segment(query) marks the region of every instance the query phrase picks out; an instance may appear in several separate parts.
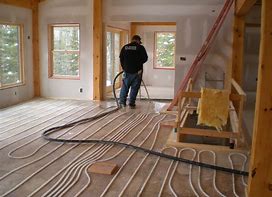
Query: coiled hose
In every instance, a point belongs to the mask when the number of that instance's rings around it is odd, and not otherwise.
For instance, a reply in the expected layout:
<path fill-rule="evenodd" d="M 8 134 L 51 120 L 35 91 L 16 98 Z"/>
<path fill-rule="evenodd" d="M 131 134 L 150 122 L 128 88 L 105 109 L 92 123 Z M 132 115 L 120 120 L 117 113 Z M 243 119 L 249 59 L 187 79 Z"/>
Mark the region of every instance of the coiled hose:
<path fill-rule="evenodd" d="M 118 73 L 114 79 L 113 84 L 113 93 L 115 101 L 117 106 L 113 109 L 92 117 L 65 124 L 60 126 L 53 127 L 46 130 L 42 133 L 42 137 L 46 140 L 53 142 L 68 143 L 83 143 L 85 144 L 90 143 L 105 144 L 119 146 L 128 148 L 144 152 L 149 154 L 176 161 L 194 165 L 206 168 L 220 171 L 228 173 L 240 175 L 244 176 L 248 176 L 249 174 L 248 172 L 239 170 L 232 169 L 200 162 L 195 161 L 182 158 L 173 156 L 159 152 L 158 152 L 140 147 L 133 145 L 115 141 L 103 140 L 94 139 L 82 140 L 78 139 L 80 140 L 58 138 L 54 138 L 50 137 L 50 134 L 61 130 L 67 128 L 93 121 L 102 117 L 106 115 L 112 114 L 120 109 L 120 107 L 117 96 L 116 95 L 115 86 L 117 78 L 123 73 L 123 71 L 119 73 Z"/>

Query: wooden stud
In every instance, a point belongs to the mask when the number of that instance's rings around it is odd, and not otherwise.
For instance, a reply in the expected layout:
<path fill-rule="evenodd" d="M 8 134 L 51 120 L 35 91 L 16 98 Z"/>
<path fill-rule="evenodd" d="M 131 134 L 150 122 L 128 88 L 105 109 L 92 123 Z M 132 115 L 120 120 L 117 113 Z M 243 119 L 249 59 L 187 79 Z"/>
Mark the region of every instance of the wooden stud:
<path fill-rule="evenodd" d="M 244 57 L 244 43 L 245 25 L 245 21 L 244 17 L 241 17 L 235 16 L 234 23 L 233 43 L 233 47 L 232 68 L 232 77 L 241 87 L 242 85 L 243 81 L 243 77 Z"/>
<path fill-rule="evenodd" d="M 32 2 L 29 0 L 0 0 L 0 3 L 6 4 L 14 6 L 21 7 L 25 8 L 32 9 Z"/>
<path fill-rule="evenodd" d="M 103 35 L 102 14 L 102 0 L 96 0 L 92 2 L 94 2 L 93 17 L 93 79 L 93 99 L 96 100 L 102 100 L 103 98 Z"/>
<path fill-rule="evenodd" d="M 261 35 L 260 56 L 258 76 L 257 95 L 255 113 L 254 129 L 253 136 L 252 151 L 250 167 L 249 172 L 250 172 L 248 190 L 249 197 L 263 196 L 264 197 L 272 196 L 272 136 L 272 90 L 271 86 L 272 72 L 272 58 L 271 54 L 272 48 L 272 0 L 263 0 L 262 3 Z"/>
<path fill-rule="evenodd" d="M 237 16 L 243 16 L 247 14 L 256 2 L 258 0 L 236 0 L 236 6 L 235 11 Z"/>
<path fill-rule="evenodd" d="M 38 0 L 31 0 L 32 8 L 32 37 L 33 55 L 33 74 L 34 92 L 34 96 L 39 97 L 40 95 L 40 68 L 39 49 L 39 18 L 38 20 L 39 15 Z"/>
<path fill-rule="evenodd" d="M 239 148 L 235 149 L 231 149 L 227 146 L 214 145 L 202 144 L 191 143 L 181 142 L 177 142 L 176 139 L 175 133 L 171 133 L 169 136 L 168 141 L 167 139 L 166 146 L 172 147 L 170 146 L 172 146 L 180 148 L 190 147 L 191 148 L 202 150 L 210 150 L 222 152 L 240 152 L 246 154 L 247 152 L 247 150 Z"/>
<path fill-rule="evenodd" d="M 191 135 L 202 136 L 212 137 L 219 138 L 238 138 L 238 134 L 236 133 L 225 131 L 221 131 L 219 132 L 215 130 L 202 129 L 192 128 L 188 128 L 182 127 L 180 131 L 181 134 Z"/>

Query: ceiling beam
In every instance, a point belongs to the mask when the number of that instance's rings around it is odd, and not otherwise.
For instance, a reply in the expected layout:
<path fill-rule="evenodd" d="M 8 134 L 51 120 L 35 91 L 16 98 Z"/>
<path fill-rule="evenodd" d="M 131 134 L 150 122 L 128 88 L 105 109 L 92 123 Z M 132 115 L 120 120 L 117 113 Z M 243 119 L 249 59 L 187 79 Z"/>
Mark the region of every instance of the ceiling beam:
<path fill-rule="evenodd" d="M 32 9 L 32 4 L 30 0 L 0 0 L 0 3 L 6 4 L 14 6 L 21 7 L 25 8 Z"/>
<path fill-rule="evenodd" d="M 235 11 L 237 16 L 242 16 L 246 15 L 257 1 L 258 0 L 236 0 L 236 6 L 235 10 L 237 11 Z"/>

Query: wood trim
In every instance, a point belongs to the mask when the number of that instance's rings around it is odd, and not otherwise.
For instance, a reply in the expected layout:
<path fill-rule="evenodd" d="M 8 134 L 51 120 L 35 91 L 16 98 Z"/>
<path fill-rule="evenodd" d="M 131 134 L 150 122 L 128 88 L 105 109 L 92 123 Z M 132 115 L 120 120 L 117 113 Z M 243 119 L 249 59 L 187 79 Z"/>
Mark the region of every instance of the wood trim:
<path fill-rule="evenodd" d="M 249 172 L 250 172 L 248 188 L 249 197 L 264 196 L 272 196 L 272 142 L 272 90 L 271 86 L 272 72 L 272 58 L 271 54 L 272 48 L 272 11 L 272 0 L 264 0 L 262 1 L 261 38 L 259 66 L 258 76 L 257 95 L 255 113 L 254 127 L 252 148 L 251 155 L 251 160 Z"/>
<path fill-rule="evenodd" d="M 1 25 L 7 25 L 14 26 L 18 27 L 19 31 L 18 35 L 19 35 L 18 43 L 19 51 L 19 61 L 20 79 L 20 83 L 16 83 L 4 84 L 4 85 L 0 83 L 0 90 L 5 89 L 13 88 L 16 87 L 25 85 L 25 73 L 24 48 L 25 48 L 24 41 L 24 25 L 18 23 L 4 22 L 0 22 Z"/>
<path fill-rule="evenodd" d="M 39 54 L 40 56 L 39 50 L 40 52 L 39 45 L 39 10 L 38 1 L 36 0 L 32 0 L 31 2 L 33 7 L 32 8 L 32 41 L 33 59 L 33 78 L 34 92 L 34 96 L 37 97 L 41 96 L 40 87 L 40 61 Z"/>
<path fill-rule="evenodd" d="M 237 16 L 243 16 L 247 14 L 256 2 L 258 0 L 236 0 L 236 4 L 235 11 Z"/>
<path fill-rule="evenodd" d="M 54 36 L 53 31 L 54 27 L 78 27 L 80 31 L 80 24 L 78 23 L 65 23 L 61 24 L 57 23 L 59 24 L 49 24 L 48 27 L 48 78 L 53 79 L 62 79 L 75 80 L 79 80 L 80 78 L 80 72 L 81 68 L 80 61 L 80 50 L 81 42 L 79 42 L 79 50 L 54 50 L 53 41 L 54 43 Z M 79 73 L 77 76 L 59 75 L 54 75 L 53 70 L 54 70 L 53 65 L 53 56 L 54 52 L 58 52 L 72 54 L 78 54 L 79 58 L 78 59 L 78 65 Z M 80 36 L 79 39 L 80 41 Z"/>
<path fill-rule="evenodd" d="M 138 26 L 176 26 L 176 22 L 132 22 L 133 25 Z"/>
<path fill-rule="evenodd" d="M 97 0 L 93 1 L 94 5 L 93 6 L 93 44 L 92 42 L 93 48 L 93 99 L 96 100 L 102 100 L 103 98 L 103 35 L 102 14 L 102 5 L 103 1 L 101 0 Z"/>
<path fill-rule="evenodd" d="M 0 4 L 1 3 L 14 6 L 19 7 L 31 9 L 33 8 L 32 1 L 34 0 L 0 0 Z M 34 5 L 35 7 L 35 4 Z"/>
<path fill-rule="evenodd" d="M 239 17 L 235 16 L 234 21 L 234 27 L 233 42 L 232 69 L 232 77 L 241 87 L 243 83 L 243 78 L 244 58 L 244 46 L 245 26 L 245 18 L 243 17 Z"/>

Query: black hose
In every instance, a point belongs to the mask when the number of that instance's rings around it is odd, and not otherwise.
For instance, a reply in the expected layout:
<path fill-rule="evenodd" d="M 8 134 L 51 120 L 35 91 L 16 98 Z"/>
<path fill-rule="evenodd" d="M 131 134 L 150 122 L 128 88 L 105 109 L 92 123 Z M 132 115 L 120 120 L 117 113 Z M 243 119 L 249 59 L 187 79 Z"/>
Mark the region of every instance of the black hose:
<path fill-rule="evenodd" d="M 78 144 L 87 143 L 92 143 L 103 144 L 114 145 L 128 148 L 147 153 L 153 155 L 172 160 L 189 164 L 206 168 L 220 171 L 239 175 L 247 176 L 250 174 L 247 172 L 223 167 L 209 164 L 195 161 L 182 158 L 173 156 L 159 152 L 158 152 L 140 147 L 133 145 L 115 141 L 101 140 L 97 139 L 79 140 L 68 139 L 54 138 L 50 137 L 49 135 L 55 132 L 59 131 L 63 129 L 72 127 L 73 126 L 83 124 L 100 118 L 104 116 L 115 112 L 120 109 L 120 106 L 116 95 L 115 88 L 115 83 L 117 79 L 123 72 L 123 71 L 119 73 L 118 73 L 114 79 L 113 84 L 113 91 L 114 97 L 116 101 L 117 107 L 111 110 L 92 117 L 80 120 L 73 122 L 60 126 L 55 127 L 48 129 L 42 133 L 42 137 L 48 141 L 66 143 L 80 143 Z"/>

